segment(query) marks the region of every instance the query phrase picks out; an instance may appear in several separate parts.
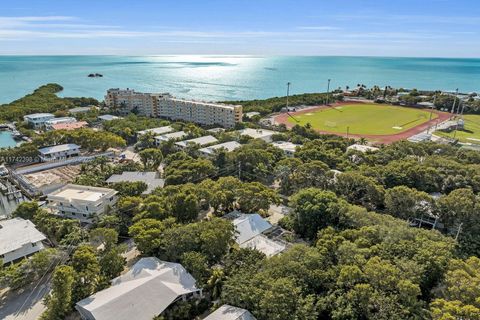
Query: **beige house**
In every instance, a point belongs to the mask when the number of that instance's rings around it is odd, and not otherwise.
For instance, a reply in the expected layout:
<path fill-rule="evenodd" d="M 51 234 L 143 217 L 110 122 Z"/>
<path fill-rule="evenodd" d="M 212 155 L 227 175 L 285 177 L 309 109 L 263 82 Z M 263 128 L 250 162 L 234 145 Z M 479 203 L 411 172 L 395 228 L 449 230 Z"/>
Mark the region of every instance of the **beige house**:
<path fill-rule="evenodd" d="M 53 210 L 56 214 L 66 217 L 80 220 L 82 222 L 87 223 L 91 223 L 96 217 L 105 213 L 112 207 L 115 205 L 118 199 L 117 194 L 118 192 L 112 189 L 71 184 L 67 184 L 61 188 L 47 194 L 48 207 Z"/>

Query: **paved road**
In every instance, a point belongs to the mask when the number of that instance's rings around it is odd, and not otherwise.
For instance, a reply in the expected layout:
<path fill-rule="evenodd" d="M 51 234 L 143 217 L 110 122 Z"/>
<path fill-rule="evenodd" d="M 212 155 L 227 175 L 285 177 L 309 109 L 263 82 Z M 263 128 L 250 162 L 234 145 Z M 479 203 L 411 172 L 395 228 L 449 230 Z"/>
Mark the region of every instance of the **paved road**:
<path fill-rule="evenodd" d="M 43 298 L 49 290 L 49 286 L 44 281 L 33 290 L 32 288 L 21 293 L 16 293 L 8 295 L 0 300 L 0 319 L 7 320 L 34 320 L 38 319 L 45 309 L 43 302 Z"/>

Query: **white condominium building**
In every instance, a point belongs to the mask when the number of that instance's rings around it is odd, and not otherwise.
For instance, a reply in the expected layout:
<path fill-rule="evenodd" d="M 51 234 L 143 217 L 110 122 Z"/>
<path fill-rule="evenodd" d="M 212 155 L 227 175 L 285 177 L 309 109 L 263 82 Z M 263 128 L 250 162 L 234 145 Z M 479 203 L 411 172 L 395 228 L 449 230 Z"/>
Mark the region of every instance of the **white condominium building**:
<path fill-rule="evenodd" d="M 105 97 L 105 104 L 110 108 L 114 110 L 118 110 L 120 113 L 125 115 L 131 113 L 135 113 L 143 116 L 156 117 L 155 110 L 157 109 L 156 105 L 159 98 L 169 94 L 156 94 L 136 92 L 135 90 L 127 88 L 128 89 L 120 89 L 116 88 L 114 89 L 109 89 Z"/>
<path fill-rule="evenodd" d="M 176 120 L 186 121 L 206 125 L 219 125 L 228 128 L 233 128 L 235 124 L 242 121 L 242 106 L 238 105 L 228 105 L 216 103 L 179 99 L 168 97 L 164 97 L 158 100 L 158 116 Z"/>
<path fill-rule="evenodd" d="M 117 193 L 114 189 L 68 184 L 63 187 L 50 193 L 47 195 L 48 207 L 55 211 L 58 214 L 70 218 L 78 219 L 83 222 L 90 223 L 95 217 L 105 213 L 109 208 L 114 206 L 118 200 Z"/>
<path fill-rule="evenodd" d="M 189 100 L 178 99 L 173 97 L 168 93 L 158 94 L 137 92 L 131 89 L 109 89 L 105 98 L 106 105 L 110 108 L 118 110 L 125 115 L 132 112 L 145 116 L 165 118 L 196 123 L 203 125 L 218 125 L 228 128 L 232 128 L 237 123 L 242 121 L 242 106 L 238 105 L 228 105 L 217 103 Z"/>

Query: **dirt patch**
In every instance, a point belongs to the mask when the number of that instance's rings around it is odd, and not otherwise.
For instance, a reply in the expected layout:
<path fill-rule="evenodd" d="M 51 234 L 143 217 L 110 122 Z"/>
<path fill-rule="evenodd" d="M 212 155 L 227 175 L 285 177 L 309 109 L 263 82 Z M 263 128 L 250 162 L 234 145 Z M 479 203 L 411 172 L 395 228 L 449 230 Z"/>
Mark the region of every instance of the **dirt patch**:
<path fill-rule="evenodd" d="M 25 178 L 33 185 L 37 188 L 41 188 L 45 186 L 57 184 L 66 183 L 72 182 L 79 173 L 81 168 L 80 165 L 73 165 L 71 166 L 65 166 L 38 172 L 24 175 Z"/>

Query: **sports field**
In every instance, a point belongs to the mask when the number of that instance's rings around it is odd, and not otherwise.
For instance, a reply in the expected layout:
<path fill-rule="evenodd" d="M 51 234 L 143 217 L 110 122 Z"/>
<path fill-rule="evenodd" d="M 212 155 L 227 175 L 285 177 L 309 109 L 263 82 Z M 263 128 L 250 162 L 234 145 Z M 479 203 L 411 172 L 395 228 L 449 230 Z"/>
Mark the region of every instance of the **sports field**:
<path fill-rule="evenodd" d="M 464 118 L 465 123 L 464 130 L 459 130 L 458 129 L 456 133 L 452 132 L 448 132 L 450 133 L 440 131 L 436 131 L 435 134 L 436 135 L 449 138 L 453 138 L 455 135 L 455 139 L 457 139 L 461 142 L 477 144 L 480 144 L 480 115 L 465 115 Z"/>
<path fill-rule="evenodd" d="M 350 134 L 357 135 L 391 135 L 398 134 L 420 125 L 429 121 L 430 117 L 430 112 L 426 110 L 387 105 L 373 104 L 358 104 L 352 103 L 329 107 L 323 107 L 318 109 L 301 111 L 293 114 L 293 118 L 290 117 L 286 120 L 292 125 L 298 124 L 303 125 L 310 123 L 314 129 L 319 131 L 343 134 L 347 133 L 347 127 Z M 432 113 L 432 120 L 438 117 L 437 113 Z"/>

